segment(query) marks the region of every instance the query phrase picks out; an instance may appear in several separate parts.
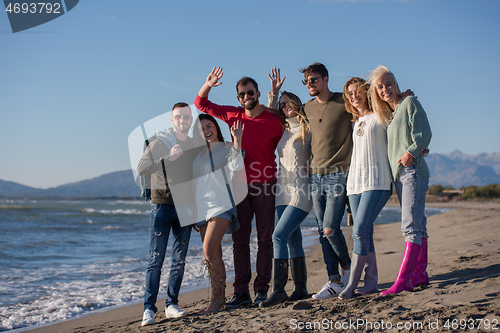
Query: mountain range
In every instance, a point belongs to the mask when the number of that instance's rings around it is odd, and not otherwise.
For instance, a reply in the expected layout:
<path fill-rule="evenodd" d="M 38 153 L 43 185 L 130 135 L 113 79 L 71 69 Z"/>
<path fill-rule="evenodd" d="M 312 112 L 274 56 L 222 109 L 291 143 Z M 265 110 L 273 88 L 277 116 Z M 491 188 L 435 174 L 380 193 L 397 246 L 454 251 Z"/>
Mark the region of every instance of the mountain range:
<path fill-rule="evenodd" d="M 75 198 L 97 197 L 101 198 L 112 197 L 126 197 L 135 198 L 140 197 L 141 190 L 135 182 L 131 170 L 124 170 L 110 173 L 97 177 L 63 185 L 47 189 L 39 189 L 12 182 L 0 180 L 0 196 L 9 197 L 46 197 Z"/>
<path fill-rule="evenodd" d="M 426 158 L 430 171 L 431 176 L 430 180 L 430 184 L 450 185 L 457 189 L 463 186 L 475 185 L 476 186 L 482 186 L 494 183 L 500 183 L 500 152 L 492 153 L 483 153 L 472 155 L 468 155 L 456 150 L 446 154 L 431 154 Z"/>
<path fill-rule="evenodd" d="M 136 184 L 131 170 L 124 170 L 110 173 L 97 177 L 46 189 L 39 189 L 8 181 L 0 180 L 0 196 L 7 197 L 40 197 L 81 198 L 88 197 L 92 198 L 123 197 L 136 198 L 140 197 L 140 189 Z M 456 150 L 446 154 L 431 153 L 426 159 L 431 173 L 430 184 L 450 185 L 456 188 L 472 185 L 482 186 L 494 183 L 500 183 L 500 152 L 469 155 Z"/>

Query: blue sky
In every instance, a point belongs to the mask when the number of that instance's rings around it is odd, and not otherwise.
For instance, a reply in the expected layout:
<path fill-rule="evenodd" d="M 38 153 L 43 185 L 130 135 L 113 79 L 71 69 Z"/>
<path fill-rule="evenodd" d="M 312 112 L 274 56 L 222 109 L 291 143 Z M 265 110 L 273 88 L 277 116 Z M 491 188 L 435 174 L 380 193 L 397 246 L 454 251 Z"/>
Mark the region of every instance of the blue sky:
<path fill-rule="evenodd" d="M 237 105 L 235 83 L 241 76 L 250 76 L 258 81 L 265 105 L 269 82 L 267 73 L 276 65 L 287 78 L 283 88 L 296 94 L 305 102 L 310 98 L 298 70 L 314 62 L 323 62 L 330 71 L 330 90 L 341 91 L 345 82 L 352 76 L 363 76 L 382 63 L 395 73 L 401 87 L 413 89 L 427 112 L 433 132 L 431 152 L 446 153 L 456 149 L 469 154 L 500 151 L 500 110 L 496 90 L 500 73 L 500 0 L 335 1 L 331 0 L 199 1 L 81 0 L 73 10 L 55 20 L 23 32 L 12 34 L 6 12 L 0 14 L 0 178 L 35 187 L 45 188 L 99 176 L 106 173 L 130 168 L 127 138 L 138 125 L 171 110 L 173 104 L 181 100 L 191 104 L 209 72 L 216 65 L 224 68 L 223 84 L 212 90 L 210 97 L 215 103 Z"/>

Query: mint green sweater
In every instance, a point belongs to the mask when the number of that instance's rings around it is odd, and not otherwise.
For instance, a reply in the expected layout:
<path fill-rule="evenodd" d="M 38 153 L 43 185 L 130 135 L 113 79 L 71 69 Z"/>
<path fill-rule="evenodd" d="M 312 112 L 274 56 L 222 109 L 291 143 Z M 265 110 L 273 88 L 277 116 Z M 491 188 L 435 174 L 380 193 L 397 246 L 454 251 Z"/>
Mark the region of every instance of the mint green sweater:
<path fill-rule="evenodd" d="M 392 121 L 387 129 L 388 149 L 388 156 L 394 180 L 398 180 L 401 167 L 397 162 L 401 156 L 407 152 L 414 158 L 413 162 L 416 168 L 416 177 L 429 177 L 429 170 L 422 153 L 429 145 L 432 135 L 430 125 L 426 114 L 420 102 L 415 97 L 407 97 L 398 104 L 394 112 Z"/>

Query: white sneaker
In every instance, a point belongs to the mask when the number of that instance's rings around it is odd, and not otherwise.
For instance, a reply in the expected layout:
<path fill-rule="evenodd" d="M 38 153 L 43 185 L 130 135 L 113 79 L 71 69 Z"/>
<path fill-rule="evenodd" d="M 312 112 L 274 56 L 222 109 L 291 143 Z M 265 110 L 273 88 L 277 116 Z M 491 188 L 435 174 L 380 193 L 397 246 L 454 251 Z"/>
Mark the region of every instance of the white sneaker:
<path fill-rule="evenodd" d="M 176 318 L 184 316 L 188 313 L 187 312 L 182 310 L 176 305 L 170 305 L 165 309 L 166 317 L 169 318 Z"/>
<path fill-rule="evenodd" d="M 328 281 L 322 288 L 320 291 L 312 296 L 313 299 L 318 299 L 318 300 L 322 299 L 326 299 L 337 296 L 344 288 L 340 285 L 337 284 L 330 281 Z"/>
<path fill-rule="evenodd" d="M 342 269 L 342 272 L 341 281 L 344 288 L 348 285 L 350 277 L 351 271 L 350 269 L 346 270 Z"/>
<path fill-rule="evenodd" d="M 150 309 L 145 309 L 143 315 L 143 319 L 141 325 L 142 326 L 150 325 L 155 324 L 155 316 L 154 312 Z"/>

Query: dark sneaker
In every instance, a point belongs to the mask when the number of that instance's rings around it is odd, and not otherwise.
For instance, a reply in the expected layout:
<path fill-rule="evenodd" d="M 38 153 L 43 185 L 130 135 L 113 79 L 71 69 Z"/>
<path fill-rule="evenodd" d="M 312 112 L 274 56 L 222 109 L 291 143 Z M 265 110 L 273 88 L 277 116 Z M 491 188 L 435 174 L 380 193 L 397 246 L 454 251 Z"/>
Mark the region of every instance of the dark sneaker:
<path fill-rule="evenodd" d="M 266 300 L 267 300 L 267 291 L 260 290 L 256 290 L 255 293 L 256 297 L 254 301 L 254 305 L 258 306 L 258 305 Z"/>
<path fill-rule="evenodd" d="M 235 293 L 232 299 L 227 303 L 226 304 L 226 308 L 234 309 L 243 306 L 251 305 L 252 301 L 249 293 Z"/>

